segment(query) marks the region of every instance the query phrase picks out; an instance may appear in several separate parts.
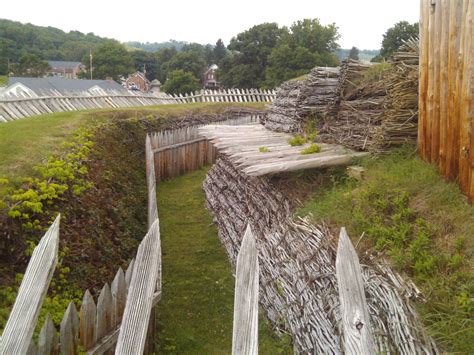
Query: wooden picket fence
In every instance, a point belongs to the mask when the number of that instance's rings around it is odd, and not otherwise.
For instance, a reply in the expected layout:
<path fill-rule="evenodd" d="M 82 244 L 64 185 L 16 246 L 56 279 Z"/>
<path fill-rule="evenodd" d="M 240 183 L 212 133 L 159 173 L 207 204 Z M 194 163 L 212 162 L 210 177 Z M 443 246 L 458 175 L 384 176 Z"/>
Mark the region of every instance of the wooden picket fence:
<path fill-rule="evenodd" d="M 449 180 L 459 180 L 462 191 L 474 200 L 474 139 L 472 122 L 474 106 L 474 65 L 473 55 L 474 51 L 473 30 L 474 0 L 421 0 L 420 42 L 419 111 L 418 140 L 419 151 L 422 158 L 437 165 L 441 173 Z"/>
<path fill-rule="evenodd" d="M 154 352 L 155 314 L 153 308 L 161 298 L 162 280 L 161 267 L 161 245 L 156 195 L 155 155 L 161 153 L 152 148 L 162 144 L 175 145 L 195 140 L 196 132 L 188 128 L 173 133 L 164 132 L 145 138 L 148 199 L 148 232 L 140 244 L 135 258 L 130 263 L 125 273 L 120 267 L 112 283 L 104 285 L 96 302 L 89 291 L 85 291 L 79 313 L 73 302 L 69 304 L 57 331 L 49 314 L 44 322 L 36 343 L 32 339 L 42 304 L 57 262 L 59 239 L 59 215 L 34 251 L 23 280 L 16 300 L 0 341 L 0 355 L 19 354 L 77 354 L 80 348 L 88 354 L 114 353 L 119 354 L 150 354 Z M 336 275 L 339 287 L 340 310 L 345 353 L 374 353 L 376 349 L 370 321 L 360 264 L 356 253 L 344 228 L 342 227 L 336 256 Z M 234 309 L 232 354 L 258 354 L 258 330 L 259 268 L 257 238 L 248 223 L 237 258 Z"/>
<path fill-rule="evenodd" d="M 103 286 L 96 303 L 88 289 L 85 291 L 79 313 L 73 302 L 69 304 L 60 324 L 59 335 L 49 314 L 40 331 L 37 343 L 31 340 L 46 293 L 57 262 L 59 239 L 59 215 L 35 249 L 29 263 L 12 310 L 0 340 L 0 355 L 21 354 L 77 354 L 79 348 L 90 354 L 102 354 L 116 349 L 116 353 L 122 354 L 143 353 L 152 353 L 154 344 L 154 317 L 153 308 L 161 298 L 161 248 L 156 195 L 156 181 L 153 166 L 153 156 L 149 137 L 146 138 L 146 150 L 148 198 L 148 232 L 140 244 L 136 257 L 130 263 L 125 273 L 120 267 L 111 285 L 107 283 Z"/>
<path fill-rule="evenodd" d="M 207 138 L 199 134 L 199 125 L 184 128 L 157 132 L 151 135 L 151 146 L 154 153 L 154 160 L 157 182 L 167 178 L 175 177 L 211 164 L 215 162 L 217 155 L 217 151 Z M 230 119 L 212 123 L 219 125 L 242 125 L 259 122 L 260 118 L 257 114 L 238 118 Z"/>
<path fill-rule="evenodd" d="M 108 95 L 93 95 L 89 92 L 68 93 L 64 95 L 56 93 L 51 93 L 51 95 L 38 97 L 26 97 L 21 95 L 9 94 L 8 97 L 0 97 L 0 122 L 6 122 L 32 116 L 58 112 L 109 108 L 132 107 L 205 102 L 227 102 L 231 103 L 254 102 L 272 102 L 276 95 L 276 90 L 246 89 L 227 89 L 225 90 L 201 90 L 201 91 L 184 95 L 170 95 L 163 93 L 136 93 L 131 91 L 127 94 L 120 93 L 116 93 Z"/>
<path fill-rule="evenodd" d="M 369 310 L 365 294 L 362 271 L 357 254 L 350 240 L 344 227 L 340 231 L 336 260 L 336 276 L 338 283 L 343 339 L 344 354 L 375 354 L 377 349 L 370 321 Z M 237 258 L 236 269 L 236 280 L 234 309 L 232 354 L 258 354 L 258 310 L 259 276 L 258 253 L 255 237 L 252 232 L 250 225 L 247 225 L 247 229 L 243 238 Z"/>

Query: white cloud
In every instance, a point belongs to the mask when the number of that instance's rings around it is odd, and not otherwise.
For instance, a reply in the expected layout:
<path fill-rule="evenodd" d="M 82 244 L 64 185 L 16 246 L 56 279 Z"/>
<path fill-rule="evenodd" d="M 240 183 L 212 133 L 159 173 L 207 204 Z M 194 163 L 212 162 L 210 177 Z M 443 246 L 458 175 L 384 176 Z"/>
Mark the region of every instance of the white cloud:
<path fill-rule="evenodd" d="M 54 0 L 18 0 L 3 2 L 0 17 L 23 22 L 29 22 L 37 25 L 57 27 L 66 31 L 77 30 L 87 33 L 92 32 L 98 35 L 117 39 L 121 41 L 159 42 L 171 39 L 202 43 L 215 43 L 218 38 L 222 38 L 227 44 L 232 36 L 262 22 L 274 22 L 288 26 L 295 21 L 305 18 L 319 18 L 323 24 L 336 23 L 341 34 L 340 45 L 344 48 L 356 46 L 362 49 L 379 49 L 383 33 L 396 22 L 403 20 L 415 23 L 419 19 L 419 0 L 399 0 L 395 1 L 381 0 L 315 0 L 269 1 L 247 0 L 231 1 L 203 0 L 199 1 L 185 0 L 178 1 L 148 0 L 136 1 L 112 0 L 84 0 L 80 1 Z"/>

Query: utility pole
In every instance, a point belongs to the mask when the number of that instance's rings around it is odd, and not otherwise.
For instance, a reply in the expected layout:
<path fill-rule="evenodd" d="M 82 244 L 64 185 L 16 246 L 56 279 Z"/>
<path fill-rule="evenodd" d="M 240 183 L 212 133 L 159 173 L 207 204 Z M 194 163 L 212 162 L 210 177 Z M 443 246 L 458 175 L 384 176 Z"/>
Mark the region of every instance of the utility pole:
<path fill-rule="evenodd" d="M 93 60 L 92 51 L 90 48 L 90 80 L 94 79 L 93 78 L 93 71 L 92 62 Z"/>

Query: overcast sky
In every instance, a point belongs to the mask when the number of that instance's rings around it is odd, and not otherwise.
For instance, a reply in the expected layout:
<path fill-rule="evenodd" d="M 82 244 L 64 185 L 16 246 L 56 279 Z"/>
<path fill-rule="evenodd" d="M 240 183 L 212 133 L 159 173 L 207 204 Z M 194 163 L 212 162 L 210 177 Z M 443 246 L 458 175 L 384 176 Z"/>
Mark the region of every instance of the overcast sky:
<path fill-rule="evenodd" d="M 57 27 L 65 31 L 78 30 L 85 33 L 92 32 L 100 36 L 114 38 L 123 41 L 160 42 L 172 39 L 205 44 L 210 43 L 214 44 L 218 38 L 222 38 L 227 45 L 230 39 L 237 34 L 257 24 L 265 22 L 276 22 L 281 25 L 290 26 L 294 21 L 305 18 L 319 18 L 323 24 L 335 23 L 339 28 L 341 36 L 339 43 L 343 48 L 357 47 L 361 49 L 380 49 L 383 33 L 396 22 L 406 20 L 412 23 L 419 20 L 419 0 L 291 0 L 287 1 L 271 0 L 240 0 L 236 1 L 212 0 L 143 0 L 139 1 L 123 0 L 81 0 L 77 1 L 59 0 L 2 0 L 0 18 L 4 18 L 37 25 Z"/>

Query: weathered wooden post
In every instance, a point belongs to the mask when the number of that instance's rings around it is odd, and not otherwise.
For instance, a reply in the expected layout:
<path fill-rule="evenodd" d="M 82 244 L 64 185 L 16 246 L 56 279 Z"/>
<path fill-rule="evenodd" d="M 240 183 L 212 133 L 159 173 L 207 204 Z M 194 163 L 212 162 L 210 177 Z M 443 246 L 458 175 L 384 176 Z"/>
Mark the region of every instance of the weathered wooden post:
<path fill-rule="evenodd" d="M 0 354 L 5 355 L 27 353 L 44 299 L 56 266 L 57 262 L 59 242 L 59 233 L 60 215 L 58 215 L 52 225 L 34 250 L 30 261 L 27 268 L 11 313 L 4 329 L 2 337 L 0 341 Z"/>
<path fill-rule="evenodd" d="M 258 309 L 259 275 L 258 252 L 257 250 L 255 238 L 251 230 L 250 224 L 247 227 L 237 259 L 234 307 L 233 332 L 232 355 L 258 355 Z"/>
<path fill-rule="evenodd" d="M 344 341 L 344 352 L 347 354 L 374 354 L 376 349 L 371 328 L 370 319 L 365 294 L 360 264 L 357 254 L 348 236 L 344 227 L 342 227 L 340 233 L 336 261 L 336 274 L 338 283 Z"/>

